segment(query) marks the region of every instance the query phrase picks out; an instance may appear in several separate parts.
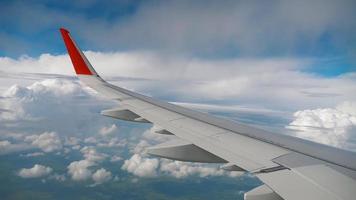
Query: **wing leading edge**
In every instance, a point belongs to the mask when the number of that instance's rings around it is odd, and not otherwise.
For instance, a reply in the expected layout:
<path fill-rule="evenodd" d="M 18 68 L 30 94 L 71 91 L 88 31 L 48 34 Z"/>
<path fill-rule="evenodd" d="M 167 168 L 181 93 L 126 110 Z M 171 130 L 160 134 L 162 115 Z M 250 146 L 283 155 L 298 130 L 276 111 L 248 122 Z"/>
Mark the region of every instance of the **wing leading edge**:
<path fill-rule="evenodd" d="M 226 163 L 226 169 L 251 172 L 266 184 L 245 194 L 245 199 L 251 200 L 266 199 L 285 199 L 289 200 L 300 199 L 351 199 L 356 196 L 356 154 L 350 152 L 288 136 L 271 133 L 235 122 L 215 117 L 199 112 L 157 100 L 110 84 L 101 79 L 72 38 L 66 29 L 61 28 L 60 31 L 77 75 L 81 81 L 106 96 L 119 102 L 120 107 L 101 112 L 102 114 L 119 119 L 140 122 L 149 122 L 163 128 L 157 133 L 177 135 L 176 140 L 150 148 L 149 154 L 172 159 L 196 162 L 207 162 Z"/>

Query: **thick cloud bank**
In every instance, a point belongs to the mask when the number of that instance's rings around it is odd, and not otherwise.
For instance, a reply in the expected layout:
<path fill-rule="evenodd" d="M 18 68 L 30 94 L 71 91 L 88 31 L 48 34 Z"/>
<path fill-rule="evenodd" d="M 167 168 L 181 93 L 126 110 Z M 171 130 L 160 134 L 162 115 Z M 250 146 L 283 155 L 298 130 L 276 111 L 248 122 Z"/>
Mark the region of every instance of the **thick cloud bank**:
<path fill-rule="evenodd" d="M 319 65 L 317 60 L 303 58 L 247 58 L 215 59 L 202 59 L 182 57 L 168 57 L 158 54 L 146 52 L 119 52 L 105 53 L 88 51 L 86 54 L 98 72 L 109 81 L 124 87 L 155 96 L 168 98 L 177 101 L 184 101 L 191 100 L 197 102 L 227 102 L 231 105 L 247 106 L 251 108 L 257 107 L 267 109 L 292 111 L 304 109 L 306 104 L 310 110 L 318 106 L 329 107 L 344 101 L 356 101 L 356 88 L 351 86 L 356 84 L 355 73 L 349 73 L 334 77 L 321 77 L 304 71 L 310 66 Z M 57 56 L 44 54 L 36 58 L 26 57 L 17 59 L 5 58 L 0 59 L 0 70 L 8 72 L 49 73 L 72 75 L 73 71 L 69 58 L 63 55 Z M 58 91 L 53 96 L 76 94 L 84 96 L 88 94 L 76 85 L 70 86 L 64 82 L 60 83 L 52 80 L 35 85 L 28 88 L 15 87 L 6 93 L 9 97 L 26 95 L 33 90 L 35 95 L 42 89 L 56 87 Z M 19 108 L 17 115 L 21 116 L 21 110 Z M 8 66 L 13 66 L 9 71 Z"/>
<path fill-rule="evenodd" d="M 106 106 L 111 106 L 110 101 L 106 101 L 95 95 L 92 90 L 82 86 L 76 80 L 63 78 L 58 79 L 48 79 L 35 82 L 28 86 L 15 85 L 4 91 L 0 100 L 0 107 L 9 111 L 0 113 L 0 126 L 3 131 L 8 130 L 12 132 L 25 132 L 34 135 L 38 135 L 38 138 L 32 138 L 32 144 L 39 147 L 45 151 L 50 151 L 61 148 L 61 143 L 58 139 L 57 135 L 69 135 L 92 134 L 96 133 L 101 129 L 109 125 L 107 124 L 110 120 L 101 116 L 97 113 Z M 110 130 L 106 130 L 108 135 Z M 92 123 L 94 121 L 97 123 Z"/>
<path fill-rule="evenodd" d="M 333 108 L 322 108 L 310 110 L 304 110 L 298 111 L 294 113 L 294 120 L 286 127 L 296 131 L 296 136 L 303 138 L 309 139 L 317 142 L 353 150 L 356 150 L 356 145 L 348 142 L 351 140 L 356 138 L 356 102 L 345 102 Z"/>

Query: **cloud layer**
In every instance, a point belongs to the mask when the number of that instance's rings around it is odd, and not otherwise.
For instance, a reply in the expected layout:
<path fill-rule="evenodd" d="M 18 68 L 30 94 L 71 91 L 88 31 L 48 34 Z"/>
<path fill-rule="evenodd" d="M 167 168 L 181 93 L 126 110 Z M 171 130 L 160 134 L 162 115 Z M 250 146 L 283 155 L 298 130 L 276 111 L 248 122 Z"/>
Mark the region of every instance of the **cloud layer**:
<path fill-rule="evenodd" d="M 113 134 L 119 130 L 112 120 L 107 120 L 98 114 L 98 102 L 108 106 L 108 102 L 97 97 L 95 93 L 82 86 L 75 80 L 66 78 L 62 79 L 56 79 L 36 82 L 29 86 L 14 86 L 4 92 L 1 101 L 5 102 L 5 109 L 14 111 L 10 113 L 1 113 L 1 121 L 5 131 L 11 129 L 12 133 L 2 134 L 1 137 L 5 139 L 0 142 L 0 150 L 4 152 L 12 146 L 14 142 L 30 145 L 40 149 L 45 153 L 57 152 L 65 155 L 71 151 L 79 151 L 82 155 L 81 159 L 73 160 L 67 165 L 67 175 L 54 175 L 48 178 L 63 181 L 68 176 L 71 180 L 85 183 L 92 182 L 96 185 L 113 180 L 114 176 L 111 171 L 102 167 L 103 162 L 110 161 L 121 164 L 121 169 L 139 177 L 151 177 L 163 175 L 181 178 L 192 176 L 204 177 L 215 176 L 237 176 L 242 174 L 228 172 L 221 170 L 218 165 L 191 163 L 148 157 L 143 153 L 146 147 L 171 139 L 174 136 L 162 136 L 153 132 L 160 127 L 153 127 L 142 134 L 130 135 Z M 297 136 L 309 139 L 316 139 L 321 142 L 342 147 L 353 137 L 351 131 L 355 125 L 355 104 L 351 102 L 346 102 L 333 108 L 306 110 L 301 110 L 295 113 L 293 121 L 289 124 L 288 128 L 298 131 Z M 49 167 L 35 165 L 33 168 L 20 170 L 19 175 L 23 177 L 43 177 L 53 172 Z M 43 132 L 23 132 L 28 124 L 22 122 L 32 122 L 51 120 L 50 117 L 55 117 L 55 124 L 46 123 L 37 125 Z M 99 148 L 125 149 L 130 147 L 130 153 L 128 157 L 120 154 L 102 153 Z M 323 132 L 311 132 L 305 128 L 312 127 L 325 128 L 333 131 L 329 135 Z M 62 124 L 61 119 L 73 121 L 65 125 L 69 129 L 58 129 Z M 80 123 L 87 124 L 84 130 L 77 127 Z M 10 126 L 19 122 L 23 126 Z M 85 102 L 75 106 L 74 102 Z M 90 123 L 93 119 L 98 122 L 94 124 Z M 220 110 L 219 105 L 212 110 Z M 77 130 L 79 134 L 73 134 L 73 130 Z M 93 134 L 80 134 L 89 131 Z M 118 135 L 125 138 L 118 139 Z M 29 154 L 29 158 L 33 155 Z"/>
<path fill-rule="evenodd" d="M 253 1 L 225 1 L 221 2 L 211 1 L 150 1 L 136 2 L 109 1 L 105 3 L 97 1 L 92 1 L 84 6 L 67 1 L 50 6 L 36 1 L 27 2 L 19 1 L 3 2 L 0 7 L 0 23 L 8 29 L 0 32 L 1 40 L 0 47 L 10 53 L 17 52 L 54 49 L 59 44 L 58 27 L 66 26 L 82 37 L 83 43 L 89 43 L 93 47 L 113 51 L 123 49 L 139 49 L 161 51 L 170 54 L 175 53 L 194 55 L 224 56 L 245 55 L 249 56 L 270 55 L 327 55 L 331 53 L 329 49 L 341 53 L 354 55 L 355 28 L 354 13 L 355 2 L 351 0 L 345 0 L 338 2 L 330 0 L 318 1 L 279 1 L 275 0 L 264 3 Z M 51 47 L 40 45 L 43 43 L 20 38 L 12 32 L 25 34 L 29 38 L 45 38 Z M 92 9 L 106 9 L 93 14 Z M 38 19 L 43 19 L 39 24 Z"/>
<path fill-rule="evenodd" d="M 222 104 L 234 106 L 238 105 L 247 107 L 292 112 L 303 109 L 312 109 L 318 106 L 331 107 L 343 101 L 356 101 L 355 87 L 349 87 L 355 84 L 355 73 L 349 73 L 334 77 L 322 77 L 311 73 L 305 72 L 306 68 L 314 63 L 314 59 L 288 58 L 271 58 L 267 59 L 259 58 L 241 59 L 243 58 L 214 60 L 204 59 L 197 59 L 182 57 L 167 57 L 157 54 L 141 52 L 111 53 L 86 52 L 99 74 L 103 75 L 109 81 L 124 87 L 173 101 L 190 101 Z M 68 56 L 55 56 L 46 54 L 36 58 L 25 57 L 20 59 L 3 58 L 0 62 L 0 70 L 9 71 L 7 66 L 14 66 L 11 71 L 16 72 L 31 72 L 69 74 L 74 74 Z M 25 89 L 14 88 L 7 95 L 20 95 L 19 93 L 27 93 Z M 82 92 L 81 95 L 85 96 L 87 94 Z M 1 115 L 10 115 L 5 112 Z"/>

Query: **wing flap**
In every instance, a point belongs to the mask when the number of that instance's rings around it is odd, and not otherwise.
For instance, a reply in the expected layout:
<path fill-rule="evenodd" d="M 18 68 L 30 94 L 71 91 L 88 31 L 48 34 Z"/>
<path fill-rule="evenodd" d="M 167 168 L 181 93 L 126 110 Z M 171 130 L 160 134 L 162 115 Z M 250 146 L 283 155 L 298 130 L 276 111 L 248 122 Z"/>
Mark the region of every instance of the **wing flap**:
<path fill-rule="evenodd" d="M 127 109 L 123 108 L 113 108 L 115 109 L 110 109 L 101 111 L 101 113 L 102 115 L 118 119 L 128 121 L 139 122 L 148 123 L 150 122 L 146 120 L 135 113 Z"/>
<path fill-rule="evenodd" d="M 322 191 L 326 193 L 330 193 L 330 196 L 334 196 L 340 199 L 351 199 L 355 197 L 356 193 L 355 188 L 356 182 L 354 178 L 355 172 L 347 169 L 341 170 L 343 171 L 338 170 L 340 167 L 314 158 L 296 153 L 289 153 L 273 160 L 280 164 L 289 168 L 291 173 L 297 174 L 299 176 L 304 180 L 305 184 L 310 183 L 318 187 Z"/>
<path fill-rule="evenodd" d="M 353 198 L 340 198 L 340 196 L 337 196 L 329 191 L 326 190 L 316 183 L 306 179 L 306 178 L 290 170 L 287 169 L 283 170 L 279 170 L 274 172 L 257 174 L 256 176 L 284 199 L 293 200 L 301 200 L 299 199 L 307 200 L 322 200 L 351 199 Z"/>
<path fill-rule="evenodd" d="M 245 192 L 244 199 L 247 200 L 283 200 L 282 198 L 271 189 L 267 186 L 266 185 L 262 185 L 258 187 L 246 193 Z"/>
<path fill-rule="evenodd" d="M 204 150 L 189 142 L 181 139 L 175 139 L 155 146 L 154 147 L 150 147 L 147 149 L 147 153 L 151 155 L 166 158 L 175 160 L 191 162 L 214 163 L 226 163 L 226 161 L 220 158 L 209 152 Z"/>

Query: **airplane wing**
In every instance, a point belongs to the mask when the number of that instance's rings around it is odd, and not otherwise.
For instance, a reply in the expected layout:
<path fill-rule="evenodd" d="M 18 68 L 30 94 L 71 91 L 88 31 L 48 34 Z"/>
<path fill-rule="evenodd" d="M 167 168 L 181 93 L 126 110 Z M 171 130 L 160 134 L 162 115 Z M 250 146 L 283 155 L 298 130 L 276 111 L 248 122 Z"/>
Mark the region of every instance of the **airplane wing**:
<path fill-rule="evenodd" d="M 260 179 L 265 184 L 245 193 L 245 200 L 275 200 L 279 199 L 292 200 L 333 200 L 337 199 L 347 200 L 356 199 L 356 153 L 350 152 L 289 136 L 272 133 L 232 121 L 216 117 L 203 113 L 154 99 L 116 86 L 104 81 L 96 72 L 82 52 L 71 37 L 68 31 L 62 28 L 60 30 L 76 73 L 82 82 L 111 99 L 116 100 L 120 106 L 109 110 L 102 111 L 103 115 L 123 120 L 145 123 L 151 123 L 163 128 L 156 133 L 175 135 L 177 139 L 149 148 L 147 153 L 160 157 L 184 161 L 214 163 L 223 163 L 222 168 L 233 171 L 243 171 L 251 173 Z"/>

